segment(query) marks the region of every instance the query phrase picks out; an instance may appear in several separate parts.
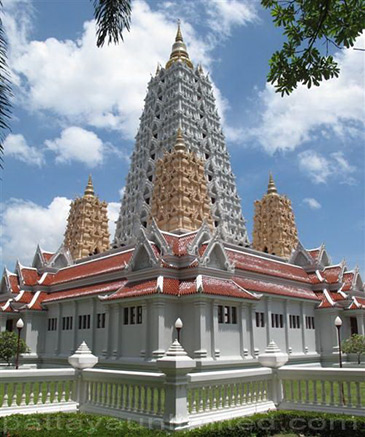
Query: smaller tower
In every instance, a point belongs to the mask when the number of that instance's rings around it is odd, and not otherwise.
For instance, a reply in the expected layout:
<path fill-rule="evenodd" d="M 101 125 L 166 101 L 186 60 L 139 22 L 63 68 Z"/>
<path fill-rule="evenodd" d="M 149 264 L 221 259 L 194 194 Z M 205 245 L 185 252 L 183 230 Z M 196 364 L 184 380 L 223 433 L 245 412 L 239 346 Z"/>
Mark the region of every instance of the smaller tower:
<path fill-rule="evenodd" d="M 69 249 L 73 259 L 79 259 L 96 253 L 100 253 L 108 250 L 110 246 L 108 226 L 107 207 L 107 203 L 100 201 L 95 194 L 91 176 L 89 176 L 88 182 L 83 197 L 77 198 L 71 203 L 67 226 L 64 241 L 64 245 Z"/>
<path fill-rule="evenodd" d="M 280 256 L 288 260 L 292 251 L 297 246 L 298 240 L 297 229 L 295 223 L 295 219 L 290 200 L 285 196 L 278 194 L 272 175 L 270 174 L 267 192 L 261 200 L 255 202 L 255 210 L 254 223 L 253 240 L 252 247 L 256 250 Z"/>
<path fill-rule="evenodd" d="M 192 231 L 198 229 L 205 219 L 210 227 L 214 227 L 211 214 L 211 202 L 208 194 L 203 161 L 197 157 L 195 153 L 187 151 L 182 134 L 181 129 L 179 128 L 174 149 L 170 152 L 166 152 L 162 159 L 157 162 L 155 172 L 155 179 L 151 205 L 151 213 L 150 220 L 154 218 L 159 228 L 165 231 L 172 231 L 180 233 Z"/>

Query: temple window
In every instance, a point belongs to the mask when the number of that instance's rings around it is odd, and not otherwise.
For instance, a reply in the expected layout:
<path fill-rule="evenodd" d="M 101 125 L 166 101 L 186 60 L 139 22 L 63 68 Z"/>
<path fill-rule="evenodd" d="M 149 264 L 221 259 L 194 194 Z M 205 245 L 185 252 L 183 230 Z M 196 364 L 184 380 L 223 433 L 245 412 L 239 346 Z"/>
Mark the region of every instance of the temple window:
<path fill-rule="evenodd" d="M 300 327 L 300 316 L 298 315 L 289 315 L 289 324 L 291 329 L 299 329 Z"/>
<path fill-rule="evenodd" d="M 57 330 L 57 318 L 49 318 L 48 321 L 48 331 L 53 331 Z"/>
<path fill-rule="evenodd" d="M 142 324 L 142 306 L 133 306 L 131 307 L 125 307 L 124 310 L 124 322 L 123 320 L 124 325 L 127 325 Z"/>
<path fill-rule="evenodd" d="M 314 318 L 313 316 L 307 316 L 305 317 L 306 323 L 306 329 L 315 329 Z"/>
<path fill-rule="evenodd" d="M 218 308 L 218 323 L 223 324 L 237 324 L 237 308 L 233 306 L 227 306 L 219 305 Z"/>
<path fill-rule="evenodd" d="M 257 312 L 255 313 L 256 319 L 256 327 L 265 327 L 265 317 L 263 312 Z"/>
<path fill-rule="evenodd" d="M 90 322 L 91 318 L 90 314 L 86 314 L 88 315 L 79 315 L 78 322 L 78 329 L 90 329 Z"/>
<path fill-rule="evenodd" d="M 66 317 L 62 317 L 62 330 L 72 330 L 73 324 L 73 317 L 71 316 L 64 316 Z"/>
<path fill-rule="evenodd" d="M 97 316 L 97 328 L 105 328 L 106 314 L 104 313 L 98 313 Z"/>
<path fill-rule="evenodd" d="M 271 323 L 273 328 L 283 328 L 284 324 L 283 319 L 283 315 L 281 314 L 271 314 Z"/>

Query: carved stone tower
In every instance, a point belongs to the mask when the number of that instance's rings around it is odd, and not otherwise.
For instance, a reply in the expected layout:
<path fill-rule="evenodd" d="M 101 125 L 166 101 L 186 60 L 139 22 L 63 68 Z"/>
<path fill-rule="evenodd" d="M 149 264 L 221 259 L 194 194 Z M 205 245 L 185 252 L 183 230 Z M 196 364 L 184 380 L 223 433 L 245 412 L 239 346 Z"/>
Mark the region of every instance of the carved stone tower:
<path fill-rule="evenodd" d="M 260 201 L 255 201 L 255 211 L 254 222 L 253 241 L 252 245 L 254 249 L 283 257 L 289 260 L 292 250 L 297 246 L 298 240 L 297 229 L 295 223 L 295 218 L 292 209 L 291 201 L 285 196 L 277 194 L 276 186 L 270 173 L 268 188 L 267 192 Z"/>
<path fill-rule="evenodd" d="M 150 80 L 135 145 L 115 233 L 114 245 L 125 245 L 135 242 L 142 226 L 147 226 L 151 210 L 151 202 L 155 181 L 155 169 L 157 160 L 163 156 L 166 151 L 171 151 L 175 145 L 177 129 L 181 126 L 188 150 L 203 159 L 208 192 L 211 203 L 211 214 L 214 228 L 220 225 L 224 241 L 245 246 L 249 244 L 234 176 L 232 170 L 214 99 L 211 82 L 200 66 L 195 68 L 190 60 L 179 26 L 170 58 L 165 68 L 158 68 L 155 76 Z"/>
<path fill-rule="evenodd" d="M 94 192 L 91 176 L 89 176 L 88 182 L 83 197 L 77 198 L 71 203 L 67 226 L 64 241 L 64 245 L 69 249 L 73 259 L 83 258 L 92 254 L 103 252 L 110 248 L 107 211 L 107 202 L 101 202 Z"/>
<path fill-rule="evenodd" d="M 197 230 L 205 220 L 210 227 L 214 227 L 211 215 L 211 201 L 208 195 L 207 188 L 207 181 L 204 172 L 204 162 L 192 152 L 188 152 L 185 146 L 181 130 L 179 128 L 177 136 L 176 144 L 172 152 L 165 152 L 163 158 L 157 161 L 155 169 L 155 178 L 151 204 L 151 217 L 155 219 L 156 223 L 160 229 L 165 231 L 186 232 Z"/>

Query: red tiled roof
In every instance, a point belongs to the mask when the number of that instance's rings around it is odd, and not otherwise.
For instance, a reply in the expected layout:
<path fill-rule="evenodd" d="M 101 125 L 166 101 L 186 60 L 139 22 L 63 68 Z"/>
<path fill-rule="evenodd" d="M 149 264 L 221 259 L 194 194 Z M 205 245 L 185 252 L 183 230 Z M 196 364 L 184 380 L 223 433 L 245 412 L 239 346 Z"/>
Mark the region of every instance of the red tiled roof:
<path fill-rule="evenodd" d="M 342 282 L 343 280 L 343 286 L 341 287 L 342 291 L 349 291 L 352 287 L 352 285 L 354 277 L 354 272 L 345 272 L 343 275 Z"/>
<path fill-rule="evenodd" d="M 340 276 L 342 272 L 343 268 L 340 264 L 339 266 L 331 266 L 327 267 L 322 271 L 322 275 L 327 281 L 327 282 L 331 284 L 336 283 L 340 281 Z"/>
<path fill-rule="evenodd" d="M 134 251 L 129 251 L 127 252 L 119 253 L 114 255 L 98 258 L 94 260 L 85 262 L 61 269 L 55 274 L 52 284 L 57 284 L 87 277 L 91 277 L 99 274 L 108 273 L 124 269 L 125 263 L 128 263 Z"/>
<path fill-rule="evenodd" d="M 19 293 L 20 289 L 19 280 L 18 276 L 11 274 L 12 275 L 8 275 L 9 285 L 10 283 L 11 292 L 15 294 Z"/>
<path fill-rule="evenodd" d="M 204 276 L 203 277 L 203 293 L 209 294 L 220 295 L 231 297 L 246 298 L 244 299 L 256 300 L 257 298 L 253 296 L 249 293 L 241 288 L 240 284 L 236 283 L 230 279 L 228 280 Z"/>
<path fill-rule="evenodd" d="M 36 269 L 33 269 L 25 267 L 21 267 L 20 269 L 22 278 L 25 285 L 36 285 L 38 280 L 40 279 L 40 278 Z"/>
<path fill-rule="evenodd" d="M 320 249 L 318 248 L 319 249 L 315 249 L 307 250 L 307 251 L 312 258 L 316 261 L 318 261 L 318 258 L 320 253 Z"/>
<path fill-rule="evenodd" d="M 43 303 L 53 302 L 54 301 L 87 296 L 97 294 L 101 294 L 106 293 L 113 292 L 117 290 L 124 285 L 128 281 L 124 280 L 118 280 L 120 281 L 115 281 L 88 286 L 50 293 L 43 299 Z"/>
<path fill-rule="evenodd" d="M 243 288 L 249 291 L 261 293 L 266 293 L 278 295 L 294 297 L 307 299 L 314 300 L 319 300 L 316 294 L 311 290 L 303 287 L 297 286 L 281 285 L 258 280 L 254 279 L 246 278 L 234 277 L 234 281 Z"/>
<path fill-rule="evenodd" d="M 313 273 L 308 273 L 308 277 L 309 277 L 311 283 L 314 284 L 318 284 L 322 282 L 318 279 L 318 278 L 315 272 Z"/>
<path fill-rule="evenodd" d="M 174 255 L 179 256 L 183 256 L 188 254 L 187 249 L 189 244 L 192 243 L 195 238 L 198 231 L 197 232 L 191 233 L 185 236 L 183 235 L 179 236 L 177 235 L 173 235 L 162 232 L 163 235 L 166 241 L 171 248 Z"/>
<path fill-rule="evenodd" d="M 43 251 L 42 253 L 43 257 L 46 262 L 50 260 L 54 254 L 54 253 L 49 252 L 45 252 Z"/>
<path fill-rule="evenodd" d="M 250 254 L 237 252 L 226 248 L 226 252 L 229 260 L 235 264 L 236 269 L 256 272 L 264 274 L 298 281 L 308 283 L 310 282 L 308 275 L 301 267 L 274 261 L 270 259 L 257 256 Z"/>
<path fill-rule="evenodd" d="M 220 279 L 211 277 L 203 276 L 202 279 L 202 294 L 211 294 L 223 296 L 243 298 L 248 299 L 255 300 L 256 298 L 241 288 L 231 280 Z M 157 279 L 152 279 L 152 280 L 133 282 L 127 283 L 115 292 L 104 300 L 111 300 L 148 295 L 157 293 Z M 193 294 L 198 293 L 197 286 L 197 282 L 196 278 L 187 280 L 180 281 L 177 279 L 167 278 L 163 278 L 162 294 L 175 295 L 175 296 Z"/>
<path fill-rule="evenodd" d="M 106 298 L 107 301 L 112 300 L 120 299 L 128 297 L 134 297 L 146 295 L 153 294 L 157 293 L 157 279 L 153 279 L 146 281 L 140 281 L 128 283 L 123 284 L 116 292 Z"/>
<path fill-rule="evenodd" d="M 333 306 L 329 301 L 326 296 L 323 296 L 323 298 L 321 302 L 318 307 L 319 309 L 328 308 L 332 308 Z"/>
<path fill-rule="evenodd" d="M 24 291 L 21 296 L 20 299 L 16 300 L 13 301 L 15 302 L 25 304 L 29 304 L 32 300 L 34 296 L 34 293 L 29 291 Z M 18 296 L 20 296 L 19 293 Z"/>

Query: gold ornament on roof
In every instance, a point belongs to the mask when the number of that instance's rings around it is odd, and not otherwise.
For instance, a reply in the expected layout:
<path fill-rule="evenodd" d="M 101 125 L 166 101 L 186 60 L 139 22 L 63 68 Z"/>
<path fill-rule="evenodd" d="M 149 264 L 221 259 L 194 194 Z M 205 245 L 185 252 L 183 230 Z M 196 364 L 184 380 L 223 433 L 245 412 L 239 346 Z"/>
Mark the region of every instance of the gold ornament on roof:
<path fill-rule="evenodd" d="M 151 203 L 151 211 L 150 220 L 155 219 L 156 223 L 161 230 L 172 232 L 183 233 L 199 229 L 204 220 L 213 228 L 213 222 L 211 212 L 211 203 L 208 193 L 203 161 L 194 153 L 188 151 L 185 145 L 184 138 L 180 127 L 177 133 L 175 147 L 170 153 L 166 152 L 163 157 L 156 163 L 154 185 Z"/>
<path fill-rule="evenodd" d="M 185 43 L 184 43 L 180 26 L 180 20 L 178 20 L 178 26 L 177 33 L 175 38 L 175 42 L 172 47 L 172 51 L 170 57 L 170 58 L 166 65 L 166 69 L 168 69 L 175 62 L 183 62 L 188 66 L 193 69 L 193 65 L 190 60 Z"/>
<path fill-rule="evenodd" d="M 292 208 L 291 201 L 285 196 L 278 194 L 276 186 L 271 173 L 270 172 L 267 192 L 260 201 L 255 201 L 255 211 L 254 222 L 253 241 L 252 245 L 254 249 L 260 251 L 279 256 L 284 258 L 289 259 L 293 249 L 297 246 L 298 241 L 298 237 L 294 214 Z"/>

